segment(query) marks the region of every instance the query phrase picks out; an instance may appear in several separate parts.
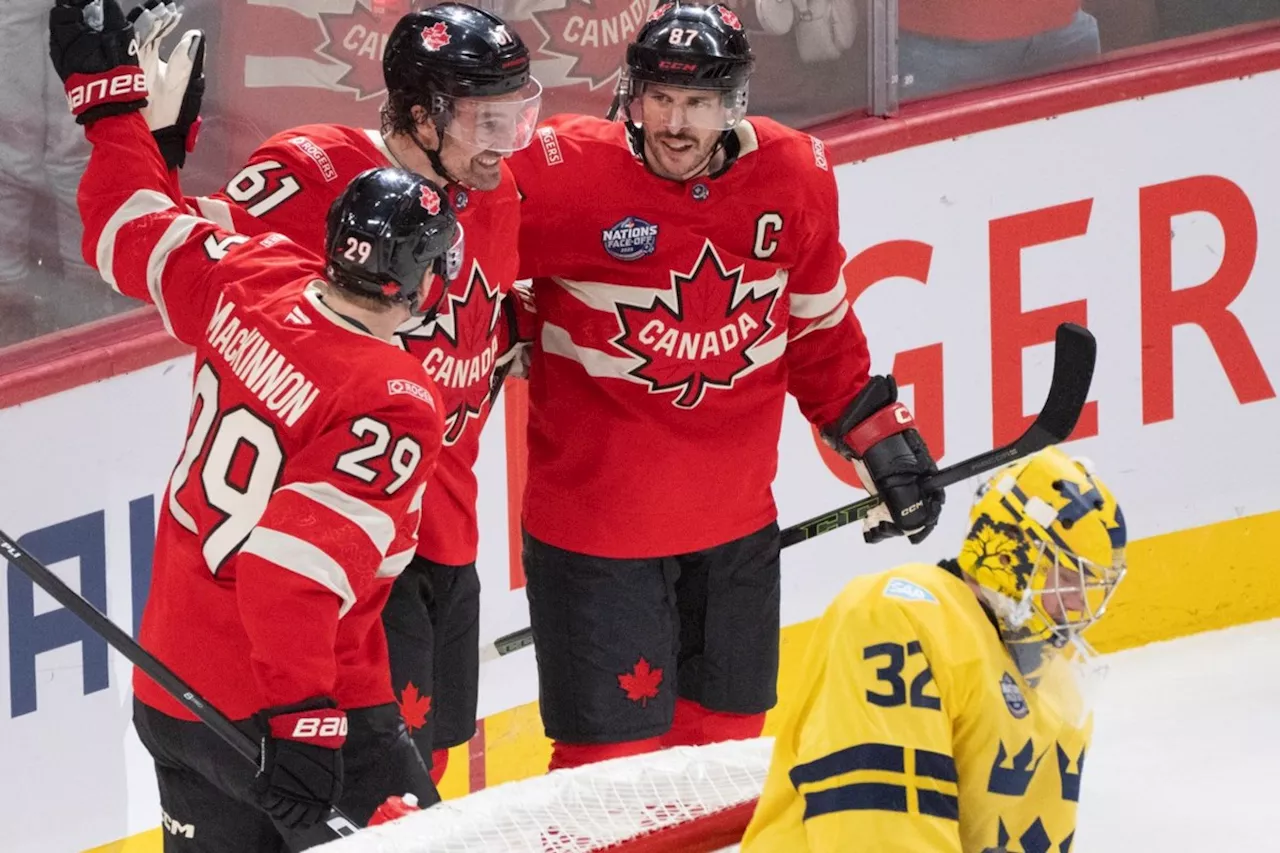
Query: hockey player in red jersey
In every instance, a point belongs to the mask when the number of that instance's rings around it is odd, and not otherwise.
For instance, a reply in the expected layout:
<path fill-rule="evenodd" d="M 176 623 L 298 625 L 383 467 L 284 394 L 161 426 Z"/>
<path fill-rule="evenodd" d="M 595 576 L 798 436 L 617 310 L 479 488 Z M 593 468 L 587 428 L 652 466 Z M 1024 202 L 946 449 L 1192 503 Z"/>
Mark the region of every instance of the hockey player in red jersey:
<path fill-rule="evenodd" d="M 538 318 L 530 375 L 529 471 L 523 511 L 523 549 L 544 725 L 553 742 L 552 768 L 674 745 L 757 735 L 776 698 L 779 613 L 779 533 L 771 490 L 786 392 L 834 448 L 853 461 L 865 486 L 885 497 L 887 510 L 866 527 L 868 542 L 903 533 L 918 543 L 934 528 L 945 496 L 922 485 L 935 466 L 891 377 L 869 376 L 868 346 L 844 292 L 835 179 L 821 142 L 766 119 L 745 117 L 752 58 L 740 21 L 725 7 L 673 2 L 657 7 L 629 47 L 617 104 L 626 121 L 556 116 L 538 128 L 539 143 L 510 160 L 522 196 L 521 275 L 533 277 Z"/>
<path fill-rule="evenodd" d="M 443 437 L 442 402 L 419 360 L 390 345 L 397 326 L 441 301 L 461 259 L 460 231 L 441 187 L 397 168 L 365 171 L 345 189 L 329 212 L 324 260 L 278 234 L 238 236 L 186 211 L 142 116 L 147 94 L 134 32 L 114 0 L 60 0 L 51 15 L 51 57 L 93 148 L 78 196 L 85 229 L 84 256 L 116 290 L 154 304 L 167 330 L 195 349 L 195 381 L 189 432 L 161 506 L 150 592 L 139 631 L 141 644 L 263 745 L 257 772 L 140 670 L 134 676 L 136 730 L 154 759 L 166 820 L 192 828 L 189 837 L 165 834 L 165 850 L 204 853 L 298 850 L 314 845 L 315 822 L 335 803 L 361 823 L 390 795 L 414 794 L 426 805 L 439 800 L 426 767 L 399 717 L 389 680 L 386 641 L 378 618 L 393 581 L 413 555 L 424 491 Z"/>
<path fill-rule="evenodd" d="M 384 614 L 395 689 L 408 725 L 437 782 L 445 770 L 449 748 L 467 742 L 476 731 L 480 587 L 475 565 L 478 545 L 476 463 L 481 432 L 517 342 L 514 284 L 517 272 L 518 196 L 504 157 L 531 141 L 539 108 L 540 86 L 529 74 L 529 51 L 498 17 L 461 3 L 447 3 L 403 16 L 389 36 L 383 62 L 388 93 L 381 130 L 312 124 L 287 130 L 266 141 L 219 195 L 195 202 L 206 215 L 243 234 L 277 230 L 319 253 L 324 241 L 324 212 L 350 177 L 369 167 L 397 164 L 446 185 L 467 238 L 462 277 L 431 322 L 407 325 L 398 337 L 401 346 L 420 360 L 437 383 L 445 404 L 444 448 L 424 505 L 417 555 L 396 583 Z"/>

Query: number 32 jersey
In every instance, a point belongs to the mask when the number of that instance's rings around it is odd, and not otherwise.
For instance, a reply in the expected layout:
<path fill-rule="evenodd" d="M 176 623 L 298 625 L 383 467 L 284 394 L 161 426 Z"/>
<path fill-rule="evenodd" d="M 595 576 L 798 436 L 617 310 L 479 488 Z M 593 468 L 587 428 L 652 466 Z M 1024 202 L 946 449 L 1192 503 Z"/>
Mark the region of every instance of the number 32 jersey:
<path fill-rule="evenodd" d="M 512 355 L 515 336 L 514 301 L 506 298 L 516 278 L 519 201 L 512 176 L 503 166 L 503 180 L 496 190 L 450 194 L 466 240 L 462 272 L 443 302 L 436 320 L 424 326 L 413 320 L 398 337 L 401 347 L 420 359 L 444 399 L 445 445 L 425 500 L 418 553 L 438 564 L 461 566 L 475 561 L 478 547 L 477 484 L 473 469 L 479 453 L 480 433 L 490 413 L 495 374 Z M 323 256 L 326 218 L 330 205 L 353 178 L 368 168 L 395 165 L 378 132 L 335 125 L 307 125 L 287 130 L 265 141 L 248 159 L 248 164 L 214 198 L 194 200 L 201 212 L 239 233 L 256 234 L 269 230 L 281 233 Z"/>
<path fill-rule="evenodd" d="M 327 306 L 316 283 L 322 274 L 316 258 L 278 233 L 251 238 L 225 232 L 209 220 L 186 213 L 143 120 L 135 114 L 96 121 L 87 131 L 94 149 L 79 192 L 87 259 L 119 292 L 154 303 L 169 333 L 196 350 L 194 392 L 188 434 L 161 507 L 150 591 L 141 624 L 140 643 L 229 717 L 240 720 L 263 708 L 329 695 L 346 709 L 393 702 L 380 612 L 395 578 L 413 556 L 425 484 L 438 455 L 443 429 L 441 402 L 419 360 L 348 322 Z M 139 700 L 175 718 L 196 718 L 139 671 L 133 683 Z"/>
<path fill-rule="evenodd" d="M 763 793 L 741 846 L 745 853 L 824 853 L 857 848 L 892 853 L 1072 853 L 1082 771 L 1091 725 L 1061 656 L 1048 664 L 1034 689 L 1018 672 L 991 620 L 963 581 L 936 565 L 912 564 L 856 579 L 845 588 L 822 616 L 806 652 L 800 678 L 779 732 Z"/>

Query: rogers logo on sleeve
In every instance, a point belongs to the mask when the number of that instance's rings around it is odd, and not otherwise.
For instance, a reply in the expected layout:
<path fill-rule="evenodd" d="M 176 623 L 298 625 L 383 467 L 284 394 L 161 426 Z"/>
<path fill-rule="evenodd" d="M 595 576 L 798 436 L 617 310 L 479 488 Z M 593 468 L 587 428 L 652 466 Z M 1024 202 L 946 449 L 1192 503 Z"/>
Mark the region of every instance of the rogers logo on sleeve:
<path fill-rule="evenodd" d="M 427 403 L 431 408 L 435 409 L 435 402 L 429 391 L 420 385 L 409 380 L 397 379 L 388 380 L 387 386 L 389 395 L 407 394 Z"/>

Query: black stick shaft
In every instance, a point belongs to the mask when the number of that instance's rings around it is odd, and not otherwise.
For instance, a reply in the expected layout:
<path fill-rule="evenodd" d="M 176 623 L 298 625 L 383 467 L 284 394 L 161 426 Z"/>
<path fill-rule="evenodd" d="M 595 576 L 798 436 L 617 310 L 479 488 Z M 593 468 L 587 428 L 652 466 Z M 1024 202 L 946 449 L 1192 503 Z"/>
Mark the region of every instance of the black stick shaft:
<path fill-rule="evenodd" d="M 9 535 L 0 530 L 0 552 L 33 582 L 83 621 L 113 648 L 141 670 L 196 716 L 248 761 L 257 766 L 260 760 L 260 747 L 252 738 L 235 726 L 233 722 L 139 644 L 91 603 L 69 587 L 50 570 L 26 551 Z M 353 834 L 359 828 L 334 807 L 322 822 L 332 833 L 332 839 Z"/>

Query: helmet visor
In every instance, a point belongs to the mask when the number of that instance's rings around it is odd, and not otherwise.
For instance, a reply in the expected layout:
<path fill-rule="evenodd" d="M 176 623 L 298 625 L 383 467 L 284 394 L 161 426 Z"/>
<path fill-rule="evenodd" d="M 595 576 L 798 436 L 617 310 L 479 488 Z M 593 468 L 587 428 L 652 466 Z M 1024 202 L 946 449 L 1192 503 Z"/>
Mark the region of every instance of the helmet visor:
<path fill-rule="evenodd" d="M 747 111 L 748 89 L 746 85 L 729 90 L 677 87 L 637 81 L 638 92 L 629 100 L 628 111 L 631 123 L 641 127 L 648 125 L 655 129 L 677 130 L 687 128 L 716 131 L 727 131 L 741 122 Z"/>
<path fill-rule="evenodd" d="M 444 129 L 446 134 L 473 148 L 500 153 L 510 153 L 527 147 L 533 136 L 539 116 L 542 92 L 541 84 L 533 77 L 519 90 L 508 95 L 451 99 L 447 107 L 448 119 Z"/>

